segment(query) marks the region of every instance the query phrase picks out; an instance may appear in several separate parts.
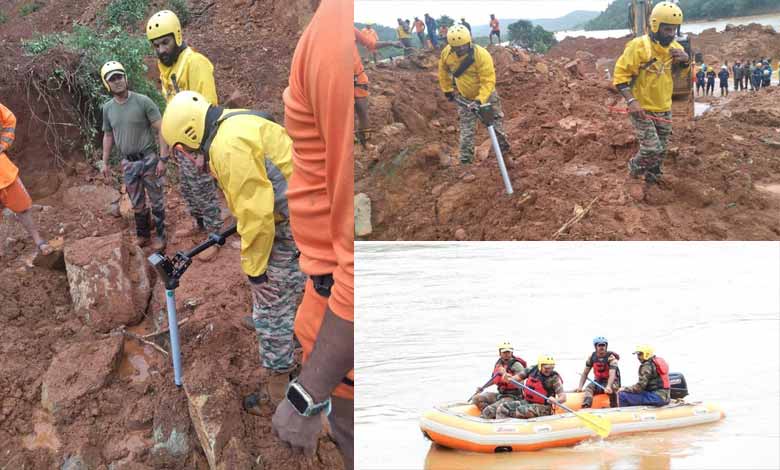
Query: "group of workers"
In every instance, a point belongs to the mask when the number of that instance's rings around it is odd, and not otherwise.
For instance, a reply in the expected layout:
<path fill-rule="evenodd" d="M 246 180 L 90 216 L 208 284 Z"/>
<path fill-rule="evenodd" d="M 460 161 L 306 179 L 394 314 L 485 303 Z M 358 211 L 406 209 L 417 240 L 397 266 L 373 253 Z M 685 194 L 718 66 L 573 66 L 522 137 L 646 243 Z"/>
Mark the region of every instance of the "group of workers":
<path fill-rule="evenodd" d="M 567 398 L 563 388 L 563 379 L 555 369 L 555 359 L 549 355 L 540 355 L 536 364 L 529 367 L 526 361 L 514 354 L 514 349 L 508 341 L 498 345 L 499 358 L 494 365 L 490 381 L 478 388 L 471 400 L 481 411 L 481 417 L 487 419 L 520 418 L 525 419 L 553 414 L 553 406 L 565 403 Z M 594 395 L 605 394 L 609 395 L 610 407 L 647 405 L 660 407 L 670 402 L 669 367 L 665 360 L 655 354 L 649 345 L 636 346 L 634 353 L 640 363 L 637 383 L 630 386 L 621 386 L 618 353 L 609 350 L 607 338 L 599 336 L 593 339 L 594 351 L 588 355 L 576 392 L 583 392 L 581 408 L 591 408 Z M 483 392 L 490 385 L 496 385 L 499 392 Z M 592 369 L 595 375 L 592 381 L 588 376 Z"/>
<path fill-rule="evenodd" d="M 737 60 L 731 67 L 731 72 L 727 62 L 721 66 L 717 76 L 719 80 L 720 96 L 728 96 L 729 88 L 729 78 L 733 76 L 733 83 L 734 91 L 747 90 L 757 90 L 770 86 L 773 73 L 770 59 L 760 59 L 762 60 L 746 61 Z M 716 74 L 712 66 L 702 64 L 696 73 L 695 78 L 697 97 L 702 90 L 705 96 L 713 96 Z"/>
<path fill-rule="evenodd" d="M 223 222 L 216 191 L 219 186 L 236 221 L 241 243 L 240 266 L 247 277 L 252 299 L 252 322 L 258 341 L 262 380 L 259 389 L 242 400 L 247 413 L 262 414 L 261 405 L 273 406 L 273 430 L 283 441 L 310 454 L 315 452 L 323 415 L 328 415 L 330 433 L 342 452 L 347 469 L 353 468 L 353 179 L 352 91 L 348 79 L 355 47 L 350 28 L 353 15 L 352 1 L 322 0 L 297 44 L 292 60 L 288 86 L 279 98 L 285 105 L 284 127 L 264 112 L 219 107 L 213 64 L 185 41 L 178 15 L 166 9 L 150 17 L 144 31 L 156 54 L 162 94 L 167 104 L 163 115 L 150 97 L 131 91 L 132 79 L 118 60 L 107 61 L 98 73 L 111 98 L 103 105 L 103 174 L 110 176 L 109 156 L 114 145 L 120 154 L 123 179 L 133 207 L 137 243 L 161 252 L 166 246 L 164 179 L 168 159 L 173 159 L 179 168 L 180 188 L 193 222 L 176 236 L 208 235 L 221 229 Z M 0 204 L 15 211 L 42 251 L 51 250 L 31 224 L 29 196 L 18 178 L 18 171 L 5 154 L 14 137 L 14 115 L 1 106 L 2 128 L 0 136 Z M 297 340 L 303 348 L 303 365 L 298 369 L 293 355 Z M 198 259 L 217 257 L 216 250 L 198 255 Z"/>

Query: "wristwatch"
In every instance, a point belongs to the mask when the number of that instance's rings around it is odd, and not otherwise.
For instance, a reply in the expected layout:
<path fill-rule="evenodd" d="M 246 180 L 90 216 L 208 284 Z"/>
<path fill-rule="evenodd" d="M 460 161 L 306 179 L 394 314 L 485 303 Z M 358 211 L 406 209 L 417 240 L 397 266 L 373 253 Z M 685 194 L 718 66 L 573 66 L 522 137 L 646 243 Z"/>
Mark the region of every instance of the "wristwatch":
<path fill-rule="evenodd" d="M 627 105 L 631 105 L 632 101 L 633 102 L 638 100 L 635 98 L 630 98 L 626 103 Z"/>
<path fill-rule="evenodd" d="M 331 402 L 330 397 L 324 401 L 316 404 L 310 394 L 294 378 L 288 385 L 286 393 L 286 398 L 292 405 L 300 415 L 308 417 L 313 416 L 324 410 L 326 416 L 330 414 L 331 408 Z"/>

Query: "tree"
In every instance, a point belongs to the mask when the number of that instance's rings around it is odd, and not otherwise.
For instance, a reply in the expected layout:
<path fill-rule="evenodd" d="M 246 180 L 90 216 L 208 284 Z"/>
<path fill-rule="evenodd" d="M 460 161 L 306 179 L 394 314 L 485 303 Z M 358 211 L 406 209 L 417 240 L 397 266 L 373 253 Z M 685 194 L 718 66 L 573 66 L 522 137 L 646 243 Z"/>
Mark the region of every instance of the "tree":
<path fill-rule="evenodd" d="M 452 26 L 455 22 L 453 19 L 446 15 L 442 15 L 437 21 L 437 23 L 439 26 L 443 25 L 447 27 L 448 28 Z"/>
<path fill-rule="evenodd" d="M 534 26 L 530 21 L 524 20 L 518 20 L 517 22 L 510 24 L 508 28 L 510 41 L 526 49 L 539 53 L 544 53 L 557 43 L 553 33 L 546 30 L 540 26 Z"/>

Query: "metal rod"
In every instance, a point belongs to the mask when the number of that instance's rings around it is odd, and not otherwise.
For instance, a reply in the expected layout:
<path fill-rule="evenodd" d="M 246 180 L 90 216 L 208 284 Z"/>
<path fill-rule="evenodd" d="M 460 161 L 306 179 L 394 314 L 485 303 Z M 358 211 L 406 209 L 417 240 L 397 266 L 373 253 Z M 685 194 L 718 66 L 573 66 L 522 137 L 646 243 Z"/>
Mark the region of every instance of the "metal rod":
<path fill-rule="evenodd" d="M 493 125 L 487 127 L 492 143 L 493 148 L 498 162 L 499 167 L 505 187 L 506 191 L 509 195 L 513 194 L 513 189 L 505 164 Z"/>
<path fill-rule="evenodd" d="M 177 319 L 176 315 L 175 294 L 175 290 L 166 290 L 166 301 L 171 347 L 171 353 L 174 370 L 174 381 L 177 386 L 182 386 L 182 381 L 180 348 Z"/>

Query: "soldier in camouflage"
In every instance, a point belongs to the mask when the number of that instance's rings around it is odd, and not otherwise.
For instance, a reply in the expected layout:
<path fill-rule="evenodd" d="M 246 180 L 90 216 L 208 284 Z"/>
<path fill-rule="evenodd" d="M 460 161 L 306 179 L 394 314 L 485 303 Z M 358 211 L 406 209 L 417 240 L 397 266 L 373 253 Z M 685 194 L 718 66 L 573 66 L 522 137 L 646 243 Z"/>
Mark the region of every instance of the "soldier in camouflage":
<path fill-rule="evenodd" d="M 670 391 L 669 368 L 665 360 L 655 355 L 653 349 L 647 345 L 639 345 L 634 353 L 640 362 L 638 373 L 638 382 L 631 386 L 619 388 L 618 398 L 621 406 L 634 406 L 643 405 L 662 406 L 668 404 L 670 399 Z"/>
<path fill-rule="evenodd" d="M 620 372 L 618 366 L 619 355 L 617 353 L 607 350 L 608 343 L 606 338 L 600 336 L 593 339 L 593 343 L 595 351 L 590 354 L 586 360 L 584 369 L 581 375 L 580 382 L 575 392 L 584 392 L 582 404 L 582 408 L 590 408 L 592 405 L 593 396 L 598 394 L 605 393 L 609 395 L 610 403 L 611 407 L 617 407 L 616 396 L 616 389 L 620 387 Z M 583 387 L 591 369 L 594 369 L 594 383 L 589 383 L 588 387 Z"/>
<path fill-rule="evenodd" d="M 646 118 L 638 117 L 632 114 L 630 120 L 635 128 L 639 146 L 637 154 L 629 160 L 628 166 L 631 177 L 639 177 L 643 175 L 648 183 L 656 183 L 662 174 L 662 166 L 667 150 L 669 138 L 672 132 L 672 111 L 666 112 L 645 112 Z"/>
<path fill-rule="evenodd" d="M 537 364 L 520 374 L 525 379 L 525 385 L 547 397 L 547 401 L 525 389 L 523 393 L 524 399 L 502 403 L 497 409 L 496 418 L 500 419 L 511 418 L 519 418 L 523 419 L 552 415 L 552 404 L 562 403 L 566 402 L 566 395 L 563 389 L 563 381 L 559 374 L 554 371 L 555 361 L 551 356 L 540 356 Z"/>
<path fill-rule="evenodd" d="M 513 346 L 508 342 L 502 342 L 498 347 L 500 356 L 494 367 L 491 384 L 496 384 L 498 389 L 498 393 L 492 392 L 483 392 L 484 387 L 480 387 L 476 390 L 479 395 L 475 396 L 472 401 L 481 411 L 481 417 L 493 420 L 496 416 L 496 411 L 500 404 L 506 401 L 516 400 L 522 398 L 522 391 L 516 386 L 509 382 L 510 378 L 514 380 L 521 380 L 518 374 L 522 373 L 525 369 L 525 361 L 513 355 Z"/>
<path fill-rule="evenodd" d="M 460 133 L 460 160 L 462 164 L 468 164 L 473 162 L 475 150 L 475 136 L 477 127 L 478 119 L 477 115 L 470 109 L 460 105 L 458 109 Z M 488 97 L 488 103 L 491 104 L 494 115 L 493 126 L 503 155 L 509 153 L 510 147 L 503 129 L 502 121 L 504 117 L 499 98 L 495 91 Z"/>

